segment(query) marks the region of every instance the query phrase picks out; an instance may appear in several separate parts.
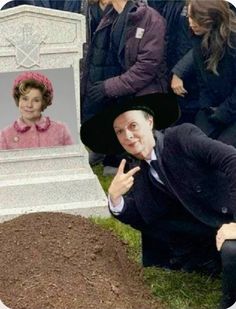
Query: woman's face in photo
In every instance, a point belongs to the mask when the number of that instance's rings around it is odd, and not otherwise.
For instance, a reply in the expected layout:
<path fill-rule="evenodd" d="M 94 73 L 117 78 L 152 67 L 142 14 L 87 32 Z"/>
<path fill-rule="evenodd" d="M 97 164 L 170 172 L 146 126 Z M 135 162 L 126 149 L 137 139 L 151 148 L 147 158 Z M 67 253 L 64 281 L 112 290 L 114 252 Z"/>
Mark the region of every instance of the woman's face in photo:
<path fill-rule="evenodd" d="M 20 96 L 19 103 L 19 109 L 22 119 L 26 124 L 30 124 L 34 123 L 41 118 L 41 114 L 43 102 L 42 94 L 39 89 L 32 88 L 27 90 L 29 91 L 23 95 Z"/>

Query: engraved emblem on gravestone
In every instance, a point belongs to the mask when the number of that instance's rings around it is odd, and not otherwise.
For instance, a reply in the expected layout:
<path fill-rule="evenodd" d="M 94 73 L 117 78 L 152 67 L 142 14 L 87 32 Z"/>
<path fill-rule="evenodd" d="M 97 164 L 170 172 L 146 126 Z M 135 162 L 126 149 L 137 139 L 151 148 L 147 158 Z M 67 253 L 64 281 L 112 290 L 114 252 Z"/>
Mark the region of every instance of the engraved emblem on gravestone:
<path fill-rule="evenodd" d="M 24 24 L 22 28 L 22 31 L 18 33 L 15 33 L 14 36 L 6 38 L 10 41 L 10 43 L 16 47 L 16 61 L 18 65 L 18 67 L 23 66 L 21 67 L 29 68 L 35 65 L 39 66 L 40 64 L 40 46 L 44 41 L 46 35 L 42 35 L 39 31 L 35 30 L 31 24 Z"/>

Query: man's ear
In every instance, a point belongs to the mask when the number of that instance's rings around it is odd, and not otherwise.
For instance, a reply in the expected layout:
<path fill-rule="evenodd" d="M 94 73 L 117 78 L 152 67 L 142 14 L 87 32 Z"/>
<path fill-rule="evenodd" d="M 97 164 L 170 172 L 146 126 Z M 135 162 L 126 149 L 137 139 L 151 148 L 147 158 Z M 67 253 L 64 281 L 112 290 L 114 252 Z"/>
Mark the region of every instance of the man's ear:
<path fill-rule="evenodd" d="M 153 130 L 154 125 L 154 121 L 153 116 L 149 115 L 148 118 L 148 122 L 150 126 L 151 130 Z"/>

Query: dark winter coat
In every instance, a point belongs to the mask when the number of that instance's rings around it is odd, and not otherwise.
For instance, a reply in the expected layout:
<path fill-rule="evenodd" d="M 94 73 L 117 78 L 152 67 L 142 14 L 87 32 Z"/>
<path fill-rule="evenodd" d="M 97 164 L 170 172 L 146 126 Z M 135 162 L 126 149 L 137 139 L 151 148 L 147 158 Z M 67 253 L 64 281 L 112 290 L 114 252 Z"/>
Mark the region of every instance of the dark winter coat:
<path fill-rule="evenodd" d="M 81 116 L 82 122 L 90 118 L 97 113 L 102 110 L 106 107 L 108 103 L 108 99 L 101 100 L 98 102 L 91 102 L 89 95 L 90 88 L 92 87 L 95 82 L 102 81 L 114 76 L 119 75 L 122 70 L 121 65 L 117 60 L 117 54 L 113 52 L 111 44 L 111 38 L 112 22 L 100 31 L 95 31 L 92 36 L 90 44 L 88 44 L 87 54 L 85 59 L 83 62 L 81 84 L 80 93 L 81 91 Z M 113 16 L 112 20 L 116 18 L 118 14 L 115 10 L 107 8 L 112 11 Z"/>
<path fill-rule="evenodd" d="M 87 37 L 88 42 L 86 43 L 90 43 L 92 39 L 93 35 L 97 28 L 104 14 L 107 10 L 107 8 L 103 11 L 100 7 L 98 2 L 93 3 L 95 4 L 88 5 L 86 17 L 87 30 L 88 34 L 88 39 Z"/>
<path fill-rule="evenodd" d="M 152 1 L 148 1 L 148 4 L 159 12 L 166 20 L 166 30 L 167 52 L 167 57 L 168 73 L 176 63 L 191 47 L 191 41 L 189 38 L 189 34 L 187 30 L 188 26 L 186 28 L 185 19 L 184 21 L 185 16 L 182 16 L 182 12 L 184 8 L 185 4 L 185 0 L 174 0 L 170 1 L 162 0 L 154 1 L 150 0 Z"/>
<path fill-rule="evenodd" d="M 12 1 L 8 1 L 5 5 L 2 6 L 1 10 L 3 10 L 7 9 L 21 5 L 34 5 L 34 1 L 32 0 L 10 0 Z"/>
<path fill-rule="evenodd" d="M 71 0 L 34 0 L 36 6 L 44 7 L 49 8 L 55 9 L 72 12 L 79 13 L 81 8 L 81 2 L 82 4 L 83 0 L 75 0 L 77 1 Z"/>
<path fill-rule="evenodd" d="M 226 145 L 218 141 L 208 138 L 200 129 L 190 124 L 184 124 L 166 130 L 163 136 L 159 131 L 157 137 L 156 153 L 159 160 L 159 174 L 170 194 L 178 203 L 180 202 L 188 212 L 192 214 L 197 220 L 211 227 L 216 228 L 220 227 L 222 224 L 236 220 L 236 151 L 234 147 Z M 145 181 L 148 171 L 146 161 L 141 161 L 141 171 L 135 175 L 135 180 L 132 189 L 125 197 L 125 206 L 123 212 L 116 218 L 140 230 L 144 230 L 148 227 L 155 229 L 156 222 L 162 217 L 169 205 L 164 205 L 154 198 L 152 185 L 149 187 L 145 186 Z"/>
<path fill-rule="evenodd" d="M 127 27 L 120 43 L 118 54 L 120 61 L 124 66 L 126 72 L 118 76 L 111 78 L 105 81 L 105 90 L 108 96 L 111 97 L 126 95 L 130 94 L 141 95 L 157 92 L 165 92 L 167 88 L 166 73 L 166 69 L 164 61 L 164 52 L 165 44 L 164 40 L 165 34 L 165 21 L 156 11 L 149 7 L 144 5 L 140 5 L 132 12 L 129 15 Z M 109 21 L 109 13 L 100 25 L 100 29 Z M 139 38 L 137 34 L 139 29 L 143 31 L 143 36 Z"/>
<path fill-rule="evenodd" d="M 222 123 L 227 124 L 236 121 L 236 50 L 231 48 L 227 47 L 225 53 L 223 57 L 220 61 L 218 65 L 217 70 L 219 75 L 214 74 L 211 72 L 206 70 L 206 67 L 204 62 L 205 60 L 201 52 L 201 38 L 196 38 L 193 51 L 194 63 L 197 71 L 199 83 L 200 93 L 200 106 L 204 108 L 207 107 L 218 107 L 215 113 L 216 116 Z M 236 38 L 234 38 L 233 45 L 236 46 Z"/>
<path fill-rule="evenodd" d="M 148 1 L 148 4 L 157 10 L 166 20 L 167 26 L 166 26 L 167 56 L 167 62 L 168 74 L 170 81 L 172 77 L 172 73 L 174 73 L 181 78 L 180 72 L 175 72 L 175 68 L 172 72 L 173 68 L 178 62 L 192 47 L 192 35 L 189 26 L 187 15 L 187 8 L 186 1 L 182 0 L 175 0 L 171 1 L 163 0 L 159 0 L 157 1 Z M 178 97 L 178 102 L 181 110 L 183 114 L 179 121 L 192 122 L 192 118 L 199 108 L 198 97 L 198 89 L 196 75 L 194 70 L 189 72 L 189 73 L 187 78 L 183 78 L 184 86 L 187 91 L 187 93 L 184 98 L 182 97 Z M 192 115 L 191 118 L 188 112 Z M 185 116 L 185 111 L 187 113 Z"/>
<path fill-rule="evenodd" d="M 157 92 L 165 92 L 167 88 L 166 71 L 164 60 L 164 49 L 165 45 L 164 41 L 165 31 L 165 21 L 155 10 L 143 4 L 135 6 L 132 12 L 129 13 L 128 20 L 123 36 L 121 40 L 118 52 L 118 60 L 123 69 L 124 73 L 105 80 L 105 89 L 107 96 L 111 97 L 120 96 L 131 94 L 140 95 Z M 114 13 L 114 9 L 112 9 L 103 17 L 95 33 L 94 34 L 93 41 L 95 41 L 97 35 L 101 35 L 102 32 L 106 32 L 107 28 L 111 26 L 116 16 Z M 90 50 L 94 48 L 93 43 L 91 43 Z M 88 52 L 88 57 L 90 56 L 90 52 Z M 86 79 L 82 82 L 86 83 Z M 89 65 L 89 58 L 87 62 Z"/>
<path fill-rule="evenodd" d="M 156 145 L 155 149 L 157 157 L 155 168 L 165 186 L 155 181 L 150 181 L 150 168 L 146 161 L 141 161 L 140 165 L 141 169 L 135 176 L 134 184 L 132 188 L 124 198 L 124 207 L 121 214 L 114 216 L 119 220 L 141 231 L 142 235 L 143 259 L 144 266 L 158 265 L 169 268 L 176 267 L 170 263 L 174 255 L 181 264 L 181 254 L 191 261 L 190 271 L 196 269 L 199 258 L 202 262 L 207 257 L 208 251 L 210 260 L 213 255 L 217 255 L 215 248 L 215 237 L 216 231 L 222 224 L 236 221 L 236 150 L 232 147 L 207 137 L 200 129 L 190 124 L 184 124 L 166 130 L 164 134 L 156 131 Z M 170 254 L 168 246 L 172 247 L 172 257 Z M 195 249 L 192 242 L 195 242 Z"/>

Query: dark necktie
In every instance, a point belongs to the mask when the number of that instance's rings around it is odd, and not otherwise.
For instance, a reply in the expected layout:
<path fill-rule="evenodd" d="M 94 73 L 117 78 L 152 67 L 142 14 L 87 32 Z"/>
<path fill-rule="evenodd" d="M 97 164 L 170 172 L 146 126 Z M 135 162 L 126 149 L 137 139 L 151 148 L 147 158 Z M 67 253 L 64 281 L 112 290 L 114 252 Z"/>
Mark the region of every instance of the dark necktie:
<path fill-rule="evenodd" d="M 167 191 L 171 194 L 172 198 L 174 194 L 173 193 L 163 172 L 161 166 L 161 162 L 158 161 L 160 160 L 152 160 L 150 163 L 150 164 L 157 173 L 160 179 L 163 183 L 165 185 L 161 185 L 166 188 L 166 192 Z M 151 172 L 150 173 L 151 175 Z M 153 179 L 153 176 L 152 177 Z M 157 183 L 157 180 L 156 181 Z"/>
<path fill-rule="evenodd" d="M 163 183 L 164 185 L 165 183 L 165 179 L 164 181 L 163 173 L 162 173 L 159 165 L 158 160 L 152 160 L 150 163 L 151 167 L 155 170 L 158 175 L 160 179 Z"/>

